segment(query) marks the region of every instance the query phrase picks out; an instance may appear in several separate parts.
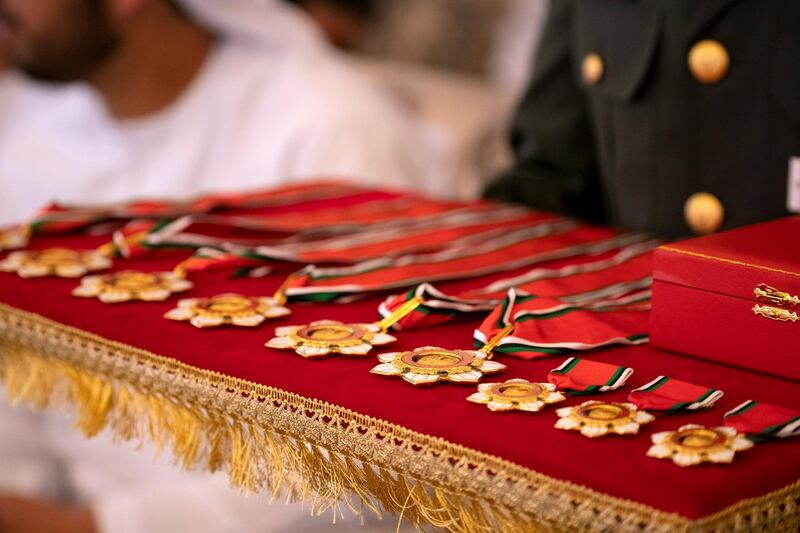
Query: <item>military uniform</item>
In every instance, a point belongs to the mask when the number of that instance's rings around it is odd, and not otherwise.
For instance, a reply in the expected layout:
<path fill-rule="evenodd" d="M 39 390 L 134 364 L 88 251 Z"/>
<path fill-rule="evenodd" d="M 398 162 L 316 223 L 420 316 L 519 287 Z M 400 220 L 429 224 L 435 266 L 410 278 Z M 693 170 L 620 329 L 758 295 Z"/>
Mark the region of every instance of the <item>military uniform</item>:
<path fill-rule="evenodd" d="M 800 3 L 796 0 L 553 0 L 533 78 L 513 122 L 512 141 L 517 161 L 515 167 L 489 188 L 486 195 L 628 228 L 649 230 L 673 237 L 742 225 L 786 215 L 790 158 L 800 156 Z"/>

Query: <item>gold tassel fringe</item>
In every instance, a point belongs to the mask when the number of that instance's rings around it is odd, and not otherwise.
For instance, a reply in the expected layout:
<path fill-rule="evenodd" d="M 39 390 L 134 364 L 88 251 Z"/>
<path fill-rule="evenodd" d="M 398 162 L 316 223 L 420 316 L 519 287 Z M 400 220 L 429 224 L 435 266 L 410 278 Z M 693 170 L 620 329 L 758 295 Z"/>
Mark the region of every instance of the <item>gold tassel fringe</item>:
<path fill-rule="evenodd" d="M 70 408 L 76 411 L 76 425 L 89 437 L 107 429 L 121 441 L 152 442 L 161 450 L 171 450 L 177 466 L 227 472 L 233 485 L 247 491 L 269 491 L 275 496 L 308 503 L 311 513 L 371 512 L 379 516 L 388 511 L 419 528 L 432 526 L 456 533 L 473 533 L 596 530 L 672 532 L 677 531 L 795 531 L 800 525 L 800 483 L 733 506 L 705 519 L 695 521 L 548 477 L 501 460 L 321 402 L 192 367 L 88 334 L 0 304 L 0 373 L 7 395 L 15 402 L 23 401 L 39 408 Z"/>

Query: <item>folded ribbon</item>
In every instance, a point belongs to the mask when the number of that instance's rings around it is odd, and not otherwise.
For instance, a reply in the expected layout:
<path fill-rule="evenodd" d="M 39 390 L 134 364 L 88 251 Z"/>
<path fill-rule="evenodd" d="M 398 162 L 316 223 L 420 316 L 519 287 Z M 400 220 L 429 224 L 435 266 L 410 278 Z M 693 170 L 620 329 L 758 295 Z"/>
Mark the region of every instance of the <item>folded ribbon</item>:
<path fill-rule="evenodd" d="M 628 400 L 642 410 L 676 412 L 696 410 L 710 408 L 725 394 L 720 390 L 705 387 L 663 376 L 659 377 L 641 387 L 634 390 L 628 395 Z"/>
<path fill-rule="evenodd" d="M 558 367 L 550 371 L 548 375 L 548 382 L 556 386 L 557 390 L 576 395 L 586 395 L 601 392 L 612 391 L 623 387 L 634 371 L 630 368 L 594 361 L 586 360 L 571 356 Z"/>
<path fill-rule="evenodd" d="M 751 400 L 747 400 L 724 415 L 726 425 L 746 434 L 751 438 L 761 439 L 772 438 L 785 438 L 800 435 L 800 409 L 787 408 Z"/>

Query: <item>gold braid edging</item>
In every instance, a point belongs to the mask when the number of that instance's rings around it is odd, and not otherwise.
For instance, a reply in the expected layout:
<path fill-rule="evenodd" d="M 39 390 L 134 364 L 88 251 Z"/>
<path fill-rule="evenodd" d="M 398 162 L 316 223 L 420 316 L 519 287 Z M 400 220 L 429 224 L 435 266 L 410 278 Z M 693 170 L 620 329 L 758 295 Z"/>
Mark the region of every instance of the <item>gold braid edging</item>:
<path fill-rule="evenodd" d="M 575 484 L 546 476 L 499 458 L 314 399 L 197 368 L 0 304 L 0 375 L 9 396 L 41 408 L 62 404 L 76 408 L 78 427 L 90 437 L 107 428 L 125 440 L 151 440 L 162 448 L 170 448 L 181 467 L 228 471 L 233 486 L 288 494 L 291 499 L 307 501 L 317 513 L 343 505 L 358 513 L 366 509 L 380 515 L 383 509 L 398 514 L 419 527 L 430 525 L 458 533 L 554 531 L 711 531 L 796 530 L 800 523 L 800 482 L 759 498 L 744 501 L 697 522 L 627 500 L 615 498 Z"/>

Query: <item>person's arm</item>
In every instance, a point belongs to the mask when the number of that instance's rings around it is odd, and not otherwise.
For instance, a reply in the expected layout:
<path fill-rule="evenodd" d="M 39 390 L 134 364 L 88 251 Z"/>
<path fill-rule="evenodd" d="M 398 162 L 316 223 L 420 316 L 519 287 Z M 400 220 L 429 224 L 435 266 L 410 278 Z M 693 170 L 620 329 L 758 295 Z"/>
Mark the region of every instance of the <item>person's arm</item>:
<path fill-rule="evenodd" d="M 576 70 L 571 52 L 573 36 L 572 25 L 574 2 L 570 0 L 553 0 L 543 36 L 539 46 L 532 80 L 518 108 L 512 124 L 511 142 L 515 157 L 515 165 L 487 188 L 485 195 L 490 198 L 527 204 L 535 208 L 574 216 L 597 222 L 604 221 L 602 192 L 598 175 L 592 127 L 586 98 L 575 77 Z"/>

